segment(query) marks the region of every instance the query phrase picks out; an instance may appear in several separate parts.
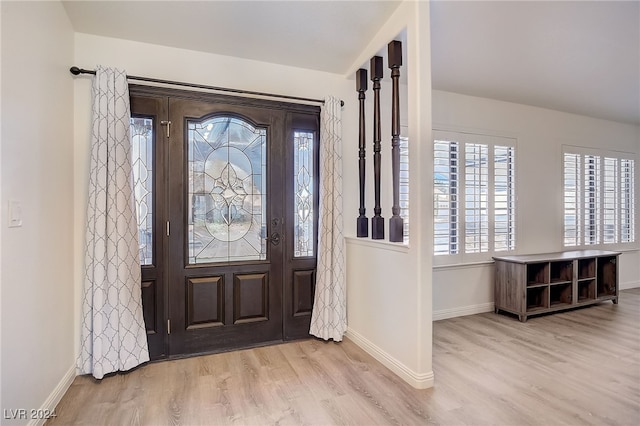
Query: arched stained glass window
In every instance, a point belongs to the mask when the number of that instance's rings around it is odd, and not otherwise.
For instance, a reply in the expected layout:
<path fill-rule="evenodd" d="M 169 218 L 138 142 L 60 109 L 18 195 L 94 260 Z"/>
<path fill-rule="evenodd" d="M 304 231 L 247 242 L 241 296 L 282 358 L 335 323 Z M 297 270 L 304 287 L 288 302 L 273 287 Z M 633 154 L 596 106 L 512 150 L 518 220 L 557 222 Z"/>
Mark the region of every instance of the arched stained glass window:
<path fill-rule="evenodd" d="M 266 153 L 267 135 L 266 128 L 255 127 L 240 118 L 229 116 L 218 116 L 200 121 L 187 119 L 188 143 L 188 196 L 190 201 L 188 216 L 188 260 L 190 264 L 266 259 L 265 231 L 266 227 Z"/>

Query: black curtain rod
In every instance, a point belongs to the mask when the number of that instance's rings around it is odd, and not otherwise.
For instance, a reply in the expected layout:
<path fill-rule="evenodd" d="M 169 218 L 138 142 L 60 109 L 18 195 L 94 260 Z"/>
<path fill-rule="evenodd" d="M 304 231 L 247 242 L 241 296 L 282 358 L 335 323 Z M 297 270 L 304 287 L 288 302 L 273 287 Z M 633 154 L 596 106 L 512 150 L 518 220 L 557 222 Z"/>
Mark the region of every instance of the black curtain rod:
<path fill-rule="evenodd" d="M 212 86 L 189 83 L 175 81 L 129 75 L 127 75 L 127 79 L 135 80 L 139 81 L 171 85 L 203 89 L 243 94 L 247 94 L 274 98 L 285 99 L 307 102 L 319 103 L 324 104 L 324 100 L 317 99 L 275 94 L 237 89 L 227 88 Z M 96 75 L 96 71 L 79 68 L 75 66 L 71 66 L 70 71 L 73 75 L 86 74 Z M 341 100 L 341 106 L 344 106 L 344 101 Z"/>

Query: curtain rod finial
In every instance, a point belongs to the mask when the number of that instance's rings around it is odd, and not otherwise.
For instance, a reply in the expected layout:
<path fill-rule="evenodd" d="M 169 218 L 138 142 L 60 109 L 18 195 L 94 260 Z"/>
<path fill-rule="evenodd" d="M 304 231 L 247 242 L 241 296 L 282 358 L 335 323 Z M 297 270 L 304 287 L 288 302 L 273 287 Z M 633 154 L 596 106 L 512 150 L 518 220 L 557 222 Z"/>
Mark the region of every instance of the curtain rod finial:
<path fill-rule="evenodd" d="M 69 71 L 74 75 L 78 76 L 81 72 L 80 68 L 79 68 L 76 66 L 72 66 Z"/>

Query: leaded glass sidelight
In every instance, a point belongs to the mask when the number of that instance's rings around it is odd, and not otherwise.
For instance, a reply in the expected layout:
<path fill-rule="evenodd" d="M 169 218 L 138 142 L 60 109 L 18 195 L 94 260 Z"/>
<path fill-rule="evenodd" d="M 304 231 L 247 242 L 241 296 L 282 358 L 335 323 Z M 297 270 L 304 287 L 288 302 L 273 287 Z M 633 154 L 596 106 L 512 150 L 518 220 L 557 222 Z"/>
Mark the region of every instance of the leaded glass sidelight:
<path fill-rule="evenodd" d="M 266 259 L 266 170 L 266 151 L 267 137 L 265 128 L 257 128 L 240 118 L 228 116 L 219 116 L 201 121 L 187 120 L 188 138 L 188 262 L 192 264 Z"/>
<path fill-rule="evenodd" d="M 314 178 L 314 132 L 294 131 L 294 189 L 295 193 L 294 210 L 294 257 L 301 257 L 314 256 Z"/>
<path fill-rule="evenodd" d="M 153 265 L 153 259 L 153 146 L 153 118 L 130 118 L 130 134 L 132 146 L 132 159 L 134 187 L 134 193 L 139 236 L 140 265 Z"/>

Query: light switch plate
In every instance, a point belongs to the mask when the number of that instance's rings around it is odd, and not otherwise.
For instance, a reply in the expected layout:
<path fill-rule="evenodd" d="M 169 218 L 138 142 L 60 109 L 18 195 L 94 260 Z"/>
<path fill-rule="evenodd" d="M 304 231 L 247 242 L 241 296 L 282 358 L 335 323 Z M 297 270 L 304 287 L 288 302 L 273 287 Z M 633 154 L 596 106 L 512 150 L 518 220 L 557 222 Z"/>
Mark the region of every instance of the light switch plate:
<path fill-rule="evenodd" d="M 9 200 L 9 227 L 21 227 L 23 223 L 22 216 L 22 209 L 21 202 L 17 200 Z"/>

